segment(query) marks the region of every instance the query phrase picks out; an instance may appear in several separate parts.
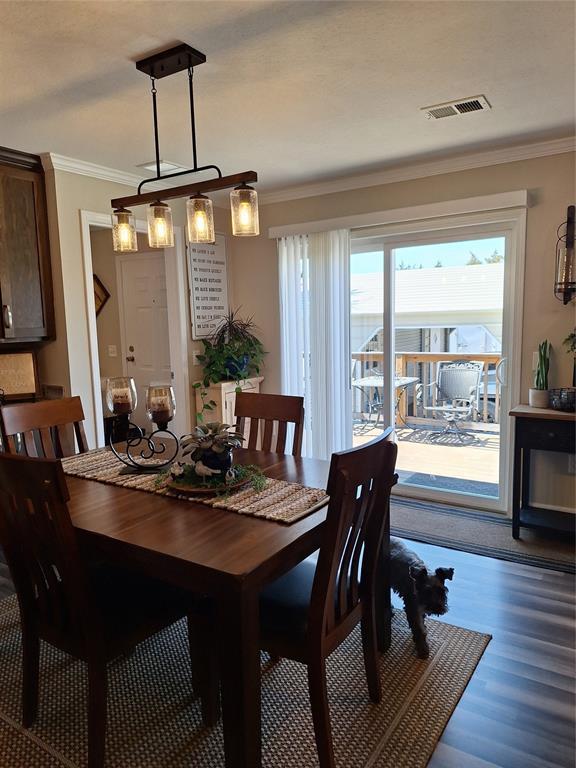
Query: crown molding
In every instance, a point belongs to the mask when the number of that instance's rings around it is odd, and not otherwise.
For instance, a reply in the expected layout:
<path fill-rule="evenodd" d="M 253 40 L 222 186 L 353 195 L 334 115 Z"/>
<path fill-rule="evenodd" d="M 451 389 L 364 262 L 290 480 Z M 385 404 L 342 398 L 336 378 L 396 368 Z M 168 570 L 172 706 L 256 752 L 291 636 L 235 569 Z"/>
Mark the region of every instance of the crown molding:
<path fill-rule="evenodd" d="M 138 187 L 144 177 L 93 163 L 53 153 L 45 153 L 41 155 L 42 163 L 44 170 L 62 171 L 76 174 L 120 184 L 134 188 Z M 170 183 L 164 182 L 155 182 L 148 185 L 150 189 L 164 189 L 168 187 Z"/>
<path fill-rule="evenodd" d="M 324 182 L 315 183 L 260 194 L 260 203 L 264 205 L 298 199 L 405 181 L 477 168 L 531 159 L 576 151 L 576 137 L 567 137 L 560 139 L 491 150 L 422 163 L 397 167 L 369 174 L 346 177 Z"/>

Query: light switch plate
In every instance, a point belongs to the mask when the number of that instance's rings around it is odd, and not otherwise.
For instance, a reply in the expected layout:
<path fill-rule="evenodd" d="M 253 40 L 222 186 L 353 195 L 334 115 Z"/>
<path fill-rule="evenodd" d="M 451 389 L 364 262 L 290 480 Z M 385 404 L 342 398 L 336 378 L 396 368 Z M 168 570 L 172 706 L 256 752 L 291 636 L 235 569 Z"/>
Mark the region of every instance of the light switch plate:
<path fill-rule="evenodd" d="M 202 364 L 198 358 L 199 357 L 197 356 L 202 354 L 202 352 L 198 350 L 193 350 L 192 353 L 192 364 L 196 366 L 201 366 Z"/>
<path fill-rule="evenodd" d="M 108 356 L 111 357 L 117 357 L 117 346 L 115 345 L 108 345 Z"/>

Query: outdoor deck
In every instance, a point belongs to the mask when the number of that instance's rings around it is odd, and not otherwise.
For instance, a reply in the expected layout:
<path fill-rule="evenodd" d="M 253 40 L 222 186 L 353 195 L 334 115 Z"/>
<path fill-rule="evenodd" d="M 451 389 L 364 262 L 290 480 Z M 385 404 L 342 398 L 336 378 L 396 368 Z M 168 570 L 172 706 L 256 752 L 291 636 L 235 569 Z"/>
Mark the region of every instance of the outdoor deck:
<path fill-rule="evenodd" d="M 499 430 L 497 425 L 469 424 L 465 441 L 461 442 L 456 436 L 449 435 L 430 440 L 431 431 L 426 425 L 409 423 L 407 427 L 400 423 L 397 427 L 398 453 L 397 469 L 401 482 L 447 491 L 461 492 L 496 497 L 498 492 L 499 454 Z M 354 435 L 353 442 L 354 446 L 365 443 L 381 434 L 381 427 Z"/>

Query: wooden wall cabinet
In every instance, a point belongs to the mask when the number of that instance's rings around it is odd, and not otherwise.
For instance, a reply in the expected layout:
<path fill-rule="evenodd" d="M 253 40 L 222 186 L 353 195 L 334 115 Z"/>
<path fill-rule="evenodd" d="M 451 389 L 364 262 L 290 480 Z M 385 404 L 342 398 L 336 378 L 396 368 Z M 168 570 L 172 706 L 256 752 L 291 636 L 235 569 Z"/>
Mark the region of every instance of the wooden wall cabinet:
<path fill-rule="evenodd" d="M 232 381 L 227 381 L 210 385 L 207 389 L 206 402 L 213 400 L 216 404 L 214 411 L 207 411 L 204 415 L 206 421 L 217 421 L 233 425 L 236 423 L 235 414 L 236 382 Z M 240 386 L 243 391 L 255 393 L 259 393 L 261 383 L 264 377 L 251 377 L 240 382 Z M 202 401 L 196 389 L 196 409 L 198 413 L 202 407 Z"/>
<path fill-rule="evenodd" d="M 17 344 L 26 345 L 52 338 L 54 333 L 53 301 L 44 175 L 39 157 L 1 148 L 0 149 L 0 346 Z"/>

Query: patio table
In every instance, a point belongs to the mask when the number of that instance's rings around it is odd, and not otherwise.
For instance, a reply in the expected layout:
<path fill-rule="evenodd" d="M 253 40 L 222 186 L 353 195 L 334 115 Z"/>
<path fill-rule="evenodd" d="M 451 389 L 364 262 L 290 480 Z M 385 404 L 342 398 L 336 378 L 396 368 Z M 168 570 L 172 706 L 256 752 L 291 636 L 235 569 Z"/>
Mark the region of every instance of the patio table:
<path fill-rule="evenodd" d="M 396 415 L 403 421 L 398 409 L 401 397 L 408 387 L 420 381 L 418 377 L 396 376 L 394 379 L 394 386 L 396 394 L 395 407 Z M 364 392 L 365 389 L 373 388 L 380 389 L 384 387 L 384 375 L 376 375 L 374 376 L 367 376 L 352 380 L 352 386 L 357 388 Z M 377 426 L 381 415 L 382 405 L 380 402 L 377 412 L 376 421 L 373 427 Z"/>

